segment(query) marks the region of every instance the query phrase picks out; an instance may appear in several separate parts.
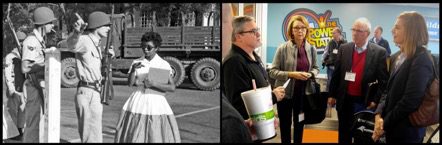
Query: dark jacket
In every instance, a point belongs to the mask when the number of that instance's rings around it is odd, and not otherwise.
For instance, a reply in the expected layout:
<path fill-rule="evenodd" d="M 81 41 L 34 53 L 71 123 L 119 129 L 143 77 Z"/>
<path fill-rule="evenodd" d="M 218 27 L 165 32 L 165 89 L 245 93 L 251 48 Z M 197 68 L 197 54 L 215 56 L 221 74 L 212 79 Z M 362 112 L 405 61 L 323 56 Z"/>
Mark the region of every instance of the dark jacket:
<path fill-rule="evenodd" d="M 391 52 L 391 51 L 388 41 L 381 37 L 381 39 L 378 43 L 374 42 L 374 37 L 368 42 L 371 42 L 383 47 L 384 48 L 385 48 L 387 52 L 387 56 L 390 56 Z"/>
<path fill-rule="evenodd" d="M 323 61 L 324 65 L 329 66 L 334 66 L 334 64 L 338 55 L 338 53 L 333 53 L 333 50 L 338 50 L 337 52 L 339 52 L 339 49 L 340 45 L 347 43 L 348 42 L 344 39 L 342 39 L 337 42 L 333 40 L 329 41 L 328 45 L 327 46 L 327 51 L 324 55 L 324 59 Z"/>
<path fill-rule="evenodd" d="M 244 120 L 237 110 L 232 107 L 234 106 L 232 106 L 224 95 L 224 93 L 222 93 L 221 103 L 222 115 L 221 143 L 252 143 L 251 133 L 250 132 L 248 128 L 245 124 Z"/>
<path fill-rule="evenodd" d="M 388 74 L 386 66 L 386 50 L 379 46 L 369 42 L 365 51 L 367 51 L 363 76 L 362 78 L 361 87 L 365 105 L 372 101 L 376 103 L 378 102 L 382 93 L 381 88 L 384 88 L 388 78 Z M 351 70 L 352 66 L 352 58 L 355 45 L 354 42 L 350 42 L 342 45 L 339 52 L 330 86 L 330 92 L 331 96 L 337 99 L 337 108 L 338 112 L 341 109 L 343 102 L 338 100 L 343 100 L 347 93 L 348 82 L 344 79 L 347 71 Z M 368 87 L 369 83 L 375 82 L 377 79 L 379 86 L 374 96 L 368 96 Z"/>
<path fill-rule="evenodd" d="M 404 61 L 397 71 L 392 70 L 388 83 L 386 87 L 387 91 L 387 96 L 382 98 L 376 112 L 381 112 L 381 115 L 384 120 L 384 129 L 386 132 L 387 141 L 391 140 L 399 142 L 421 142 L 425 134 L 425 129 L 412 126 L 408 118 L 409 114 L 415 111 L 422 101 L 425 91 L 434 75 L 431 61 L 429 55 L 428 55 L 423 48 L 417 49 L 416 54 L 411 58 Z M 393 65 L 396 59 L 392 58 L 392 63 Z"/>

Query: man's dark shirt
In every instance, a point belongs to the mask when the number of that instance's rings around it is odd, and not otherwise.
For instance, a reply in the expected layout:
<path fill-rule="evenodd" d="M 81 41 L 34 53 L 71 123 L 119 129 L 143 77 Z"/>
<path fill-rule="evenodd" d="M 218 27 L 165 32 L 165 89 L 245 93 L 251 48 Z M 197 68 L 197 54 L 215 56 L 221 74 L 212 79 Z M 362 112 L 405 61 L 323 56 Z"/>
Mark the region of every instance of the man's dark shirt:
<path fill-rule="evenodd" d="M 246 109 L 240 94 L 243 92 L 253 89 L 252 83 L 252 79 L 255 79 L 257 89 L 258 88 L 265 87 L 269 85 L 268 80 L 268 75 L 260 58 L 254 51 L 253 54 L 256 60 L 256 61 L 251 59 L 247 54 L 247 53 L 237 46 L 232 43 L 232 48 L 230 52 L 224 59 L 222 64 L 223 76 L 223 88 L 222 88 L 225 93 L 227 98 L 234 107 L 240 113 L 244 120 L 248 119 L 249 117 Z M 275 104 L 276 102 L 276 98 L 272 92 L 272 99 Z"/>
<path fill-rule="evenodd" d="M 341 44 L 344 44 L 348 42 L 344 39 L 340 39 L 339 41 L 335 41 L 333 38 L 331 41 L 329 41 L 328 45 L 327 54 L 324 59 L 324 64 L 327 66 L 334 66 L 335 64 L 336 58 L 337 60 L 337 54 L 339 53 L 333 53 L 333 50 L 338 49 L 336 52 L 339 51 L 339 48 Z"/>

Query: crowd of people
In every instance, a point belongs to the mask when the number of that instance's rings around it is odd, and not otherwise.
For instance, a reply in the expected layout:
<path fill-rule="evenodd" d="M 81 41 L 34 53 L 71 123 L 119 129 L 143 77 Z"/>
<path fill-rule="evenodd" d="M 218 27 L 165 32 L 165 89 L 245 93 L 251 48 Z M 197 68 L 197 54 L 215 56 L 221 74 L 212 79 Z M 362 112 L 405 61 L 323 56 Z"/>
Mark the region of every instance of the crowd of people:
<path fill-rule="evenodd" d="M 381 36 L 383 31 L 382 26 L 376 26 L 374 30 L 374 37 L 369 39 L 372 29 L 370 21 L 364 17 L 357 18 L 354 22 L 351 29 L 352 40 L 348 42 L 343 38 L 341 28 L 333 28 L 333 39 L 329 42 L 322 59 L 322 65 L 327 67 L 327 90 L 329 94 L 327 105 L 335 106 L 338 114 L 338 143 L 352 143 L 354 135 L 351 129 L 353 114 L 362 111 L 372 111 L 375 115 L 375 126 L 371 139 L 375 142 L 384 136 L 387 143 L 422 143 L 425 133 L 425 127 L 416 127 L 411 125 L 408 116 L 419 107 L 429 82 L 434 78 L 432 63 L 426 47 L 429 41 L 427 27 L 422 15 L 414 11 L 405 11 L 398 16 L 392 30 L 394 44 L 401 49 L 390 57 L 391 51 L 388 41 Z M 288 143 L 302 143 L 304 124 L 301 117 L 305 108 L 310 106 L 305 104 L 306 95 L 311 93 L 312 89 L 306 84 L 309 79 L 318 74 L 319 68 L 316 62 L 316 48 L 307 42 L 309 25 L 307 19 L 301 15 L 291 16 L 287 30 L 288 41 L 280 45 L 277 49 L 269 72 L 267 72 L 259 57 L 254 51 L 257 47 L 261 46 L 260 38 L 261 34 L 253 18 L 249 16 L 233 16 L 231 4 L 223 4 L 223 34 L 222 65 L 223 71 L 222 104 L 222 119 L 221 142 L 229 143 L 234 142 L 257 142 L 253 137 L 256 133 L 245 108 L 239 93 L 253 89 L 251 83 L 252 79 L 257 80 L 257 87 L 262 87 L 270 85 L 274 88 L 272 101 L 277 104 L 281 143 Z M 279 90 L 289 78 L 290 82 L 285 89 Z M 275 79 L 275 84 L 269 84 L 268 77 Z M 376 88 L 370 88 L 374 83 L 378 84 Z M 293 122 L 293 133 L 291 136 L 292 120 Z"/>

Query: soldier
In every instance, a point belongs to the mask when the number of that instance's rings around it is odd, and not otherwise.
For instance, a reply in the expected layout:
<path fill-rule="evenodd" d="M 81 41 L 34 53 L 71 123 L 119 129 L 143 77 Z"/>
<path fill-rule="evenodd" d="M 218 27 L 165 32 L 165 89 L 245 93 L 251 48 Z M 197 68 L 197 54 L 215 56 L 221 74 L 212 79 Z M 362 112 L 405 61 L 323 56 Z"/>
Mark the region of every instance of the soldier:
<path fill-rule="evenodd" d="M 24 136 L 23 142 L 42 142 L 41 138 L 40 129 L 44 129 L 42 123 L 44 121 L 43 117 L 44 111 L 44 62 L 44 50 L 46 47 L 44 40 L 48 32 L 49 34 L 55 25 L 53 23 L 56 19 L 52 10 L 46 7 L 40 7 L 35 9 L 33 13 L 33 18 L 34 28 L 33 33 L 27 36 L 23 43 L 22 71 L 26 74 L 26 79 L 24 83 L 24 93 L 27 99 L 26 104 L 25 115 L 26 125 L 23 138 Z"/>
<path fill-rule="evenodd" d="M 25 103 L 26 101 L 23 92 L 23 85 L 25 77 L 22 71 L 21 64 L 22 52 L 21 47 L 22 46 L 14 48 L 10 53 L 9 52 L 6 56 L 4 60 L 5 65 L 4 66 L 4 75 L 6 82 L 7 92 L 6 94 L 8 99 L 7 103 L 7 107 L 12 120 L 16 125 L 20 134 L 17 138 L 19 141 L 23 134 L 23 130 L 25 121 L 24 115 Z M 21 46 L 23 41 L 26 37 L 26 34 L 20 31 L 17 32 L 17 37 Z"/>
<path fill-rule="evenodd" d="M 102 142 L 102 115 L 103 107 L 100 98 L 100 93 L 102 76 L 101 69 L 101 60 L 103 56 L 100 46 L 101 39 L 107 37 L 110 29 L 110 17 L 103 12 L 95 11 L 88 16 L 88 23 L 84 22 L 81 17 L 77 15 L 78 19 L 74 25 L 74 32 L 67 38 L 68 49 L 76 54 L 77 70 L 79 81 L 75 98 L 75 104 L 79 127 L 79 131 L 81 142 Z M 112 49 L 109 49 L 112 56 L 114 54 Z M 86 29 L 86 33 L 82 34 L 85 29 Z"/>

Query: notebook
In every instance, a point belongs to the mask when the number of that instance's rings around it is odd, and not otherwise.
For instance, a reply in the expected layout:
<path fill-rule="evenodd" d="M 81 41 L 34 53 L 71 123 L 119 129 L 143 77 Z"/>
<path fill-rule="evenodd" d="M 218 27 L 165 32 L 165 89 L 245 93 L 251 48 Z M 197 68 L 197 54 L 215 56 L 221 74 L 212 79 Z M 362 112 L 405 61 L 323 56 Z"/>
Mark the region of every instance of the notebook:
<path fill-rule="evenodd" d="M 149 69 L 148 76 L 152 81 L 163 84 L 167 84 L 170 76 L 170 70 L 160 68 L 156 68 L 152 67 Z M 161 95 L 164 96 L 166 92 L 165 92 L 155 89 L 148 88 L 146 93 L 153 94 Z"/>

